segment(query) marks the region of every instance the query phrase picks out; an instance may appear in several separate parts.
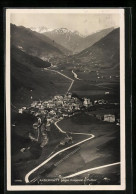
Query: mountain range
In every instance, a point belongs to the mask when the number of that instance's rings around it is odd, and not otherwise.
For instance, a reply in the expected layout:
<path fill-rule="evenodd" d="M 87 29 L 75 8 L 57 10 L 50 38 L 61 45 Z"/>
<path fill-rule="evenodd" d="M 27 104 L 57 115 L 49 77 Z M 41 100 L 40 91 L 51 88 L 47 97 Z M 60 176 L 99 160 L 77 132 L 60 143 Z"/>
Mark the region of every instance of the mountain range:
<path fill-rule="evenodd" d="M 59 28 L 61 29 L 56 29 L 51 31 L 47 31 L 43 33 L 45 35 L 64 47 L 73 52 L 73 54 L 76 53 L 80 52 L 88 47 L 92 45 L 98 41 L 112 31 L 115 28 L 108 28 L 100 31 L 88 36 L 84 36 L 82 35 L 77 31 L 71 31 L 66 28 Z"/>
<path fill-rule="evenodd" d="M 102 38 L 104 37 L 114 29 L 113 27 L 101 30 L 90 35 L 84 36 L 77 31 L 72 31 L 66 28 L 58 28 L 56 29 L 48 28 L 45 26 L 41 26 L 39 27 L 31 27 L 30 29 L 39 33 L 43 34 L 47 37 L 48 37 L 53 40 L 60 45 L 66 48 L 72 52 L 73 54 L 76 53 L 80 52 L 88 47 L 92 45 L 98 41 Z"/>
<path fill-rule="evenodd" d="M 11 24 L 11 44 L 17 47 L 23 51 L 30 55 L 36 56 L 44 60 L 47 60 L 52 57 L 60 57 L 66 54 L 72 53 L 62 46 L 58 44 L 53 40 L 52 40 L 44 35 L 31 30 L 31 29 L 23 27 L 24 26 L 18 26 Z"/>
<path fill-rule="evenodd" d="M 66 28 L 59 28 L 61 29 L 56 29 L 52 31 L 50 31 L 43 33 L 45 35 L 53 40 L 59 44 L 62 45 L 69 50 L 73 52 L 71 53 L 75 53 L 78 46 L 79 46 L 79 42 L 84 38 L 76 31 L 73 32 L 69 30 Z"/>
<path fill-rule="evenodd" d="M 110 73 L 119 72 L 119 34 L 119 28 L 113 29 L 106 29 L 89 36 L 85 37 L 81 37 L 77 32 L 68 32 L 67 29 L 60 29 L 55 32 L 51 32 L 54 34 L 58 33 L 58 36 L 63 43 L 63 46 L 53 39 L 50 38 L 43 34 L 31 30 L 22 26 L 16 26 L 11 24 L 11 74 L 12 104 L 19 106 L 25 105 L 31 102 L 31 95 L 34 100 L 48 98 L 58 93 L 64 93 L 69 84 L 69 81 L 63 77 L 52 73 L 48 71 L 42 71 L 42 69 L 51 65 L 48 61 L 52 58 L 51 62 L 58 65 L 63 62 L 63 66 L 71 71 L 71 68 L 79 68 L 79 70 L 82 65 L 82 72 L 87 67 L 88 70 L 96 70 L 96 71 L 100 69 L 104 71 L 110 68 Z M 78 50 L 85 48 L 85 49 L 78 53 L 71 56 L 71 52 L 66 48 L 64 44 L 68 45 L 73 44 L 73 49 L 77 42 L 83 42 Z M 56 59 L 59 63 L 54 63 Z M 75 42 L 69 41 L 73 39 Z M 67 60 L 71 63 L 66 63 Z"/>

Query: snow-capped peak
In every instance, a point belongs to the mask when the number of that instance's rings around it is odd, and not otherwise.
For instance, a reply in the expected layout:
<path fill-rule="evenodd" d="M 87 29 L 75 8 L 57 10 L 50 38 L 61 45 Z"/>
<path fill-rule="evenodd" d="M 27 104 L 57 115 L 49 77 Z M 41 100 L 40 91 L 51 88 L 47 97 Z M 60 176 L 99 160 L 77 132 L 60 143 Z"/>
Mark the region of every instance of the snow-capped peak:
<path fill-rule="evenodd" d="M 70 33 L 71 31 L 66 28 L 58 28 L 54 30 L 57 32 L 60 33 Z"/>
<path fill-rule="evenodd" d="M 76 30 L 77 31 L 71 31 L 76 35 L 77 35 L 81 37 L 85 37 L 81 34 Z"/>
<path fill-rule="evenodd" d="M 81 37 L 83 37 L 83 35 L 81 35 L 78 31 L 70 30 L 64 27 L 55 29 L 49 28 L 48 28 L 45 26 L 40 26 L 38 27 L 33 27 L 29 28 L 33 31 L 37 31 L 35 32 L 42 33 L 49 32 L 61 34 L 77 35 Z"/>
<path fill-rule="evenodd" d="M 73 31 L 66 28 L 58 28 L 54 30 L 53 31 L 53 32 L 63 34 L 70 34 L 77 35 L 82 37 L 84 35 L 82 35 L 77 31 Z"/>
<path fill-rule="evenodd" d="M 53 29 L 45 27 L 46 26 L 41 26 L 37 27 L 33 27 L 29 28 L 33 31 L 37 31 L 36 32 L 42 33 L 50 31 L 54 30 Z"/>

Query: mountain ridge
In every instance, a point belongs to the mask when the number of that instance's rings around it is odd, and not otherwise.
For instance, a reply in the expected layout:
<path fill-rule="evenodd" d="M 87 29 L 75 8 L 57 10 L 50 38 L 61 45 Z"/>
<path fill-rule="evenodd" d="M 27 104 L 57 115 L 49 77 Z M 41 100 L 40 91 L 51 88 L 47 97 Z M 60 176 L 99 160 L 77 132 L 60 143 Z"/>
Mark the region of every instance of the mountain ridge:
<path fill-rule="evenodd" d="M 45 99 L 49 99 L 57 93 L 64 93 L 69 84 L 69 80 L 68 80 L 61 76 L 57 74 L 48 71 L 44 71 L 43 68 L 49 67 L 51 63 L 43 61 L 40 59 L 36 57 L 27 54 L 16 47 L 12 45 L 11 50 L 11 70 L 12 68 L 11 75 L 11 91 L 12 89 L 11 96 L 11 101 L 17 108 L 21 108 L 22 106 L 26 106 L 31 104 L 33 100 Z"/>
<path fill-rule="evenodd" d="M 113 28 L 108 28 L 101 30 L 100 31 L 87 36 L 79 35 L 81 34 L 77 31 L 71 31 L 66 28 L 62 28 L 53 30 L 52 31 L 48 31 L 44 33 L 43 34 L 47 36 L 58 43 L 58 44 L 62 45 L 69 50 L 70 50 L 74 53 L 72 54 L 78 53 L 90 46 L 92 45 L 99 40 L 105 36 L 113 30 L 115 28 L 111 27 Z"/>
<path fill-rule="evenodd" d="M 107 35 L 97 42 L 91 46 L 85 49 L 79 53 L 73 56 L 73 57 L 78 59 L 82 63 L 84 63 L 92 66 L 95 68 L 115 68 L 119 69 L 119 56 L 120 48 L 119 44 L 120 36 L 120 29 L 118 28 L 116 28 Z"/>
<path fill-rule="evenodd" d="M 52 57 L 56 56 L 60 57 L 66 54 L 66 53 L 70 53 L 69 51 L 62 46 L 58 44 L 54 41 L 47 37 L 39 33 L 35 32 L 28 28 L 26 28 L 22 26 L 18 26 L 11 24 L 11 44 L 12 44 L 17 47 L 22 47 L 23 51 L 30 55 L 36 56 L 44 60 L 47 60 Z"/>

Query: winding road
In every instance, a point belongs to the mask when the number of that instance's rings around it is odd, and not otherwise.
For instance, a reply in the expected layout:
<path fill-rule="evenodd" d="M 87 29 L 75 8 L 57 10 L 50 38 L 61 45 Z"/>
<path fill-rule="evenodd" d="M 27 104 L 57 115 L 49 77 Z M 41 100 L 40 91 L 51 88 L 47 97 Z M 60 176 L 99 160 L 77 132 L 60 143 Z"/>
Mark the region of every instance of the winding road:
<path fill-rule="evenodd" d="M 84 170 L 81 171 L 67 176 L 66 177 L 62 177 L 65 179 L 74 177 L 85 173 L 88 172 L 96 170 L 103 168 L 109 167 L 112 166 L 118 165 L 121 163 L 119 162 L 115 163 L 113 163 L 101 166 L 88 169 Z"/>
<path fill-rule="evenodd" d="M 65 151 L 76 146 L 81 144 L 94 138 L 95 136 L 92 134 L 85 134 L 81 133 L 81 135 L 85 135 L 89 136 L 89 137 L 79 142 L 72 145 L 57 152 L 48 158 L 43 162 L 39 165 L 26 174 L 25 178 L 25 182 L 28 183 L 30 182 L 29 178 L 31 174 L 32 174 L 47 163 L 56 156 Z M 55 125 L 59 130 L 60 132 L 65 133 L 67 132 L 63 131 L 60 127 L 58 127 L 57 123 L 59 122 L 56 122 Z M 74 133 L 70 132 L 73 134 L 77 134 L 78 133 Z M 79 132 L 78 134 L 80 134 Z"/>
<path fill-rule="evenodd" d="M 55 157 L 61 153 L 64 152 L 69 149 L 81 144 L 90 140 L 94 138 L 95 136 L 95 135 L 87 133 L 79 133 L 69 132 L 70 134 L 74 134 L 83 135 L 90 136 L 84 139 L 85 140 L 79 141 L 79 142 L 67 147 L 68 148 L 61 149 L 63 150 L 58 151 L 52 155 L 43 162 L 36 167 L 30 171 L 25 175 L 25 182 L 28 183 L 29 183 L 33 180 L 30 180 L 30 176 L 40 168 L 42 167 Z M 76 173 L 74 173 L 65 177 L 62 178 L 69 178 L 80 175 L 81 174 L 91 171 L 96 170 L 101 168 L 105 168 L 111 166 L 117 165 L 121 163 L 119 162 L 115 163 L 113 163 L 97 167 L 84 170 L 80 171 Z M 74 80 L 67 76 L 55 70 L 51 70 L 46 68 L 43 69 L 48 70 L 49 70 L 57 73 L 70 80 L 71 80 L 71 83 L 67 91 L 67 92 L 71 89 L 74 82 Z M 58 126 L 58 122 L 59 122 L 63 119 L 59 119 L 59 120 L 54 123 L 54 124 L 61 133 L 66 133 L 64 134 L 68 133 L 62 129 Z M 36 178 L 33 179 L 36 180 Z"/>
<path fill-rule="evenodd" d="M 52 159 L 59 154 L 67 150 L 83 143 L 90 140 L 95 137 L 93 134 L 84 133 L 80 133 L 68 132 L 72 134 L 84 135 L 89 136 L 89 137 L 79 142 L 72 145 L 57 152 L 52 155 L 43 162 L 36 167 L 30 171 L 25 175 L 25 182 L 28 183 L 30 182 L 29 178 L 31 174 L 32 174 L 40 168 L 46 164 Z M 55 70 L 51 70 L 46 68 L 43 69 L 45 70 L 49 70 L 59 74 L 68 79 L 71 80 L 71 83 L 67 91 L 67 92 L 71 89 L 74 82 L 74 80 L 67 76 Z M 62 121 L 61 120 L 60 118 L 59 120 L 54 123 L 54 124 L 58 129 L 61 133 L 65 133 L 67 132 L 63 130 L 58 126 L 58 122 Z"/>
<path fill-rule="evenodd" d="M 44 68 L 44 70 L 48 70 L 59 74 L 64 77 L 70 80 L 71 82 L 71 83 L 66 93 L 69 92 L 72 87 L 74 83 L 74 79 L 73 79 L 58 71 L 49 69 L 48 68 Z"/>

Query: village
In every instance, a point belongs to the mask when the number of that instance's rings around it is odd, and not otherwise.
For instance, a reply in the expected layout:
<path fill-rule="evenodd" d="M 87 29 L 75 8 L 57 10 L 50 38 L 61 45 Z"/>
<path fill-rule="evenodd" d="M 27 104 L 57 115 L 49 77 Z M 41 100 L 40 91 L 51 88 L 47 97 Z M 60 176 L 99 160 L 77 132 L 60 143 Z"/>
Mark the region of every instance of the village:
<path fill-rule="evenodd" d="M 77 114 L 83 110 L 88 110 L 92 107 L 96 106 L 97 105 L 103 105 L 108 104 L 108 102 L 102 99 L 100 100 L 96 100 L 92 101 L 88 98 L 84 98 L 80 99 L 72 96 L 72 93 L 67 93 L 66 95 L 62 96 L 63 95 L 58 95 L 54 96 L 51 100 L 41 101 L 33 101 L 30 107 L 26 108 L 27 107 L 22 107 L 19 111 L 20 115 L 21 114 L 25 112 L 28 112 L 33 115 L 37 118 L 37 123 L 36 121 L 33 125 L 33 129 L 34 129 L 33 133 L 29 133 L 29 137 L 32 141 L 36 141 L 41 143 L 41 147 L 44 147 L 48 142 L 47 131 L 51 131 L 51 125 L 58 121 L 60 121 L 65 118 L 67 118 L 73 116 Z M 96 117 L 101 120 L 114 123 L 116 120 L 116 125 L 119 125 L 119 118 L 117 122 L 114 114 L 108 114 L 102 115 L 98 114 L 94 117 Z M 72 143 L 72 138 L 71 136 L 67 136 L 64 140 L 60 142 L 60 145 L 64 145 L 69 142 Z M 90 112 L 89 111 L 89 115 L 94 115 Z"/>

